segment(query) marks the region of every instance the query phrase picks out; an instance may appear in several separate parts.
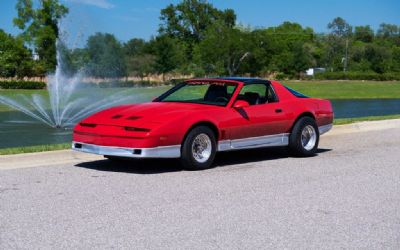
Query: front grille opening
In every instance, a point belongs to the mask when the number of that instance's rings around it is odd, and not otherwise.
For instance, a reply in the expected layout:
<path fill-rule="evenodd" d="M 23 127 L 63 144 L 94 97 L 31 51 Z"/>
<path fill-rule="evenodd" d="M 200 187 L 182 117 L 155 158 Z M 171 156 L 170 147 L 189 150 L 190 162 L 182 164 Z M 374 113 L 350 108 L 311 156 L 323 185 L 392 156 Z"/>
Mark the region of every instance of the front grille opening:
<path fill-rule="evenodd" d="M 137 155 L 141 155 L 142 151 L 141 149 L 134 149 L 133 152 L 133 154 Z"/>
<path fill-rule="evenodd" d="M 74 148 L 79 149 L 83 148 L 82 147 L 82 144 L 78 143 L 75 143 L 74 146 Z"/>
<path fill-rule="evenodd" d="M 128 131 L 143 132 L 150 132 L 150 129 L 145 128 L 129 127 L 125 127 L 125 130 Z"/>
<path fill-rule="evenodd" d="M 80 123 L 80 126 L 93 128 L 96 127 L 96 124 L 84 123 Z"/>

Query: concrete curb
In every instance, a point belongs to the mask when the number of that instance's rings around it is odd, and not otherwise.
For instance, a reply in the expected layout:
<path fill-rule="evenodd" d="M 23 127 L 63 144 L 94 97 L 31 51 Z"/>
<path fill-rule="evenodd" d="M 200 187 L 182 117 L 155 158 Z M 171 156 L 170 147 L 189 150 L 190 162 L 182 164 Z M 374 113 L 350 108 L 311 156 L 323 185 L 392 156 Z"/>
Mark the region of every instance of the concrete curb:
<path fill-rule="evenodd" d="M 99 155 L 85 154 L 71 150 L 60 150 L 56 151 L 41 152 L 20 154 L 0 156 L 0 170 L 14 169 L 35 167 L 42 166 L 49 166 L 68 163 L 75 164 L 80 162 L 89 161 L 93 161 L 97 160 L 104 159 L 104 157 Z"/>
<path fill-rule="evenodd" d="M 335 125 L 332 130 L 327 133 L 327 134 L 322 136 L 331 136 L 343 134 L 354 133 L 373 131 L 390 129 L 395 128 L 399 128 L 400 126 L 400 119 L 390 119 L 390 120 L 368 121 L 358 122 L 350 124 L 340 125 Z"/>
<path fill-rule="evenodd" d="M 68 163 L 75 164 L 82 162 L 100 160 L 105 158 L 100 155 L 85 154 L 71 150 L 60 150 L 58 151 L 54 151 L 31 153 L 0 156 L 0 170 L 27 168 L 43 166 L 51 166 Z M 371 121 L 352 123 L 354 124 L 340 125 L 334 126 L 333 129 L 321 137 L 335 136 L 342 134 L 367 132 L 372 131 L 383 130 L 400 127 L 400 119 L 394 119 L 390 120 Z"/>

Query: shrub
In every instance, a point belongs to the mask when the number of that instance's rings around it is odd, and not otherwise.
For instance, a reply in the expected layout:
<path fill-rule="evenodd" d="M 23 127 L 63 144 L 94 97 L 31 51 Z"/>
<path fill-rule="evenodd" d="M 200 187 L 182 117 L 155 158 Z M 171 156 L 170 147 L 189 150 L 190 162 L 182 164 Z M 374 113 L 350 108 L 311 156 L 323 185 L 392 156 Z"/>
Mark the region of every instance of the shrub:
<path fill-rule="evenodd" d="M 11 81 L 0 81 L 0 89 L 42 89 L 46 88 L 46 83 L 44 82 L 30 81 L 15 80 Z"/>
<path fill-rule="evenodd" d="M 117 88 L 122 87 L 120 88 L 127 87 L 150 87 L 166 85 L 174 85 L 178 82 L 172 81 L 168 81 L 164 83 L 163 82 L 149 81 L 133 81 L 113 80 L 115 81 L 105 80 L 107 81 L 99 82 L 86 82 L 82 83 L 81 87 L 89 87 L 110 88 Z"/>
<path fill-rule="evenodd" d="M 278 73 L 277 75 L 276 73 L 275 79 L 278 80 L 286 80 L 294 78 L 290 75 L 283 73 Z"/>
<path fill-rule="evenodd" d="M 321 80 L 370 80 L 385 81 L 400 80 L 400 73 L 395 72 L 389 73 L 385 73 L 381 74 L 374 72 L 326 72 L 322 73 L 317 73 L 314 77 L 314 79 Z"/>

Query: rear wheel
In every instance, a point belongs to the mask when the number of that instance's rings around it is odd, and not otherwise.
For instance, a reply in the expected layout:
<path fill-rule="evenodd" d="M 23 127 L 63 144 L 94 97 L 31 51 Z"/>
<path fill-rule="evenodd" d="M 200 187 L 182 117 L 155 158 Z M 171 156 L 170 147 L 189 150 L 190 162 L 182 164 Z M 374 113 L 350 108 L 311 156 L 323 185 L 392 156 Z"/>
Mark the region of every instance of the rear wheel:
<path fill-rule="evenodd" d="M 206 169 L 211 167 L 216 153 L 216 139 L 213 131 L 209 127 L 203 126 L 199 126 L 192 129 L 187 135 L 182 145 L 181 154 L 181 161 L 182 165 L 185 169 L 192 170 L 199 170 Z"/>
<path fill-rule="evenodd" d="M 316 123 L 314 119 L 310 117 L 303 117 L 298 120 L 294 126 L 291 134 L 289 140 L 289 146 L 290 150 L 294 155 L 299 156 L 305 157 L 315 155 L 318 147 L 319 139 L 319 131 Z"/>

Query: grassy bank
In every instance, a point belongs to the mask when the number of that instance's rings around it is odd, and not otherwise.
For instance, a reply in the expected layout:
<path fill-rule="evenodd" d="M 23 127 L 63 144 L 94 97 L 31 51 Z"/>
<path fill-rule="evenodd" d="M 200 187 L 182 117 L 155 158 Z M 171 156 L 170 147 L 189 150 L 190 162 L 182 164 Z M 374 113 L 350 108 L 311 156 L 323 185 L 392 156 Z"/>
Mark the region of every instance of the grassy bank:
<path fill-rule="evenodd" d="M 379 99 L 400 98 L 400 82 L 398 81 L 389 82 L 373 81 L 299 81 L 283 81 L 284 84 L 308 96 L 329 99 Z"/>
<path fill-rule="evenodd" d="M 347 124 L 364 121 L 374 121 L 383 120 L 396 119 L 400 119 L 400 115 L 388 115 L 384 116 L 371 116 L 365 117 L 349 118 L 345 118 L 335 119 L 334 121 L 334 125 L 342 125 Z"/>
<path fill-rule="evenodd" d="M 30 153 L 34 152 L 51 151 L 67 149 L 71 148 L 71 143 L 65 143 L 63 144 L 57 144 L 39 145 L 35 146 L 19 147 L 8 148 L 0 149 L 0 155 L 8 155 L 15 154 Z"/>
<path fill-rule="evenodd" d="M 66 143 L 62 144 L 58 144 L 40 145 L 36 146 L 20 147 L 0 149 L 0 155 L 6 155 L 17 154 L 37 152 L 50 151 L 69 149 L 71 148 L 71 143 Z M 400 119 L 400 115 L 389 115 L 387 116 L 374 116 L 354 118 L 349 118 L 335 119 L 334 124 L 335 125 L 341 125 L 364 121 L 373 121 L 393 119 Z"/>

